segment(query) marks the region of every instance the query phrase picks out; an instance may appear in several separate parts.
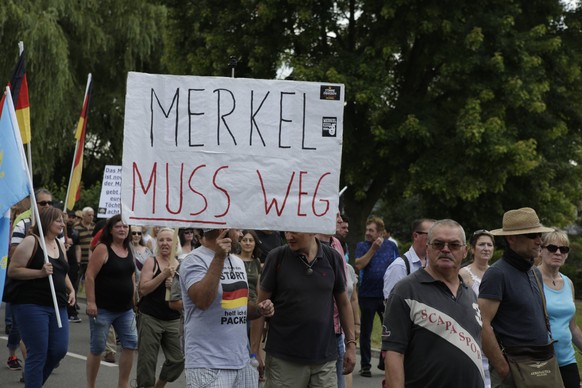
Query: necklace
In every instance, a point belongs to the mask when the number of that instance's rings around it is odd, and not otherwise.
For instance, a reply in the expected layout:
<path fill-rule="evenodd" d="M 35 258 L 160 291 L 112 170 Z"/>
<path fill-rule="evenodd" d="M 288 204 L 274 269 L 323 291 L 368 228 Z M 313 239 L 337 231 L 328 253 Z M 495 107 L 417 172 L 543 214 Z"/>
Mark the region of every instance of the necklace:
<path fill-rule="evenodd" d="M 306 273 L 307 275 L 311 275 L 313 272 L 312 266 L 316 263 L 317 259 L 317 257 L 310 263 L 312 264 L 308 264 L 307 259 L 305 256 L 301 255 L 300 257 L 300 261 L 307 267 Z"/>
<path fill-rule="evenodd" d="M 556 277 L 554 277 L 550 274 L 543 273 L 544 275 L 552 281 L 553 286 L 556 286 L 556 280 L 558 280 L 558 281 L 562 279 L 560 274 L 558 272 L 558 276 Z"/>

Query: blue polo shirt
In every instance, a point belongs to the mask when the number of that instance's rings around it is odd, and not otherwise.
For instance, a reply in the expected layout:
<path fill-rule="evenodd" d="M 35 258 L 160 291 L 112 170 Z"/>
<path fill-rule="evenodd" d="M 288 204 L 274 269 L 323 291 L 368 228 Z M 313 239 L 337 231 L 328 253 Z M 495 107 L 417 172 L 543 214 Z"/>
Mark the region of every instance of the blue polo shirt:
<path fill-rule="evenodd" d="M 379 298 L 383 299 L 383 278 L 387 268 L 399 255 L 398 249 L 395 243 L 387 239 L 385 239 L 382 245 L 376 252 L 366 267 L 360 270 L 359 275 L 360 281 L 358 291 L 359 297 Z M 357 244 L 354 257 L 359 258 L 365 255 L 372 245 L 372 242 L 366 241 L 362 241 Z"/>

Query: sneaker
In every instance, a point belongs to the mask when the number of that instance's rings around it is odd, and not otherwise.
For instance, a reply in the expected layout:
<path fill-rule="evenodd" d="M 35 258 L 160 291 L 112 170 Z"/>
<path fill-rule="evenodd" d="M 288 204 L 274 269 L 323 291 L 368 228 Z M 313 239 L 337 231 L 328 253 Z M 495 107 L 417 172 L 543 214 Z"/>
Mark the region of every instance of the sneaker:
<path fill-rule="evenodd" d="M 372 377 L 372 375 L 370 369 L 361 369 L 359 372 L 360 376 L 365 377 Z"/>
<path fill-rule="evenodd" d="M 7 363 L 6 361 L 6 366 L 11 370 L 15 371 L 22 370 L 22 366 L 19 359 L 15 356 L 10 356 L 8 359 Z"/>
<path fill-rule="evenodd" d="M 82 319 L 77 315 L 72 315 L 68 317 L 69 322 L 75 323 L 79 323 L 82 322 Z"/>

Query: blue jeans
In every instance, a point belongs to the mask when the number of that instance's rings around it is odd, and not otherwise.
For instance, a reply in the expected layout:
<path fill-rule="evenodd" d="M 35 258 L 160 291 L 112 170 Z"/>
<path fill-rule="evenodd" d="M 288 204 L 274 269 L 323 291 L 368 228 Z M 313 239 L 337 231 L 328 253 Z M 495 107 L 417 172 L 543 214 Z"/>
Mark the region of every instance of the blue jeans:
<path fill-rule="evenodd" d="M 53 307 L 30 304 L 12 304 L 11 308 L 18 323 L 21 336 L 27 350 L 27 356 L 25 361 L 24 376 L 26 388 L 41 388 L 54 369 L 65 356 L 68 348 L 69 336 L 69 325 L 66 308 L 60 306 L 59 313 L 63 328 L 58 328 L 55 311 Z"/>
<path fill-rule="evenodd" d="M 338 358 L 336 362 L 337 384 L 337 388 L 345 388 L 345 379 L 343 373 L 343 365 L 345 350 L 344 338 L 345 338 L 344 334 L 336 336 L 337 340 L 338 354 Z"/>
<path fill-rule="evenodd" d="M 10 314 L 11 318 L 10 320 L 11 324 L 11 328 L 8 337 L 8 341 L 7 346 L 10 351 L 15 351 L 19 346 L 21 339 L 20 333 L 18 327 L 17 321 L 11 308 L 8 308 L 9 304 L 7 304 L 6 314 Z"/>
<path fill-rule="evenodd" d="M 360 343 L 361 365 L 361 369 L 371 369 L 371 336 L 375 314 L 377 314 L 380 318 L 380 322 L 383 322 L 384 304 L 383 298 L 359 297 L 359 303 L 361 311 L 361 324 Z"/>
<path fill-rule="evenodd" d="M 104 352 L 110 326 L 113 325 L 116 334 L 119 339 L 123 349 L 127 349 L 136 350 L 138 340 L 135 315 L 132 309 L 122 312 L 113 312 L 102 308 L 98 308 L 98 313 L 96 318 L 89 319 L 90 327 L 90 353 L 98 355 Z"/>

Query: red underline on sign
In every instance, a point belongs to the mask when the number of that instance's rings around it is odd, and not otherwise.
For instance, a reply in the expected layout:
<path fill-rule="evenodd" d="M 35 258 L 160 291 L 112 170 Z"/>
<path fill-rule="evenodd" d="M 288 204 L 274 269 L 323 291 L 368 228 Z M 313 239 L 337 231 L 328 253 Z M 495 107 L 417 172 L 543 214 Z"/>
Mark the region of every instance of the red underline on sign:
<path fill-rule="evenodd" d="M 226 221 L 208 221 L 202 220 L 180 219 L 173 218 L 153 217 L 138 217 L 133 216 L 129 217 L 132 220 L 160 221 L 171 221 L 187 223 L 198 223 L 203 224 L 222 225 L 226 225 Z"/>

